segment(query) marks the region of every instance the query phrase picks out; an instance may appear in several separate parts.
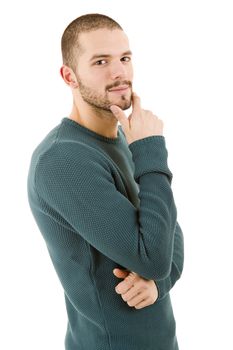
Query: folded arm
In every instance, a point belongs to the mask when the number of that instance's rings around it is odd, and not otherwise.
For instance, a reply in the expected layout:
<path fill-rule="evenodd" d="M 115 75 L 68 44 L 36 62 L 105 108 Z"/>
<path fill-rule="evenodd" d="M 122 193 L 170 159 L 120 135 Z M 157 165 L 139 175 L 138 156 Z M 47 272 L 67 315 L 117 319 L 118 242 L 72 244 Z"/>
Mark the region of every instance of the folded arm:
<path fill-rule="evenodd" d="M 76 233 L 80 235 L 95 248 L 112 260 L 132 271 L 136 272 L 147 279 L 162 280 L 160 287 L 163 292 L 163 285 L 168 285 L 171 277 L 171 283 L 178 271 L 172 260 L 174 240 L 174 234 L 177 216 L 176 208 L 171 187 L 172 175 L 167 164 L 167 151 L 165 145 L 165 140 L 163 136 L 153 136 L 138 140 L 129 145 L 135 166 L 134 180 L 139 184 L 140 209 L 136 208 L 130 201 L 116 186 L 114 177 L 120 174 L 114 174 L 103 154 L 81 143 L 56 143 L 41 156 L 37 168 L 34 187 L 38 195 L 45 204 L 44 208 L 50 216 L 56 213 L 55 219 L 67 224 Z M 172 270 L 174 268 L 174 274 L 170 277 Z"/>
<path fill-rule="evenodd" d="M 164 298 L 169 292 L 175 284 L 176 282 L 181 276 L 183 270 L 184 262 L 184 239 L 182 230 L 178 222 L 177 222 L 175 227 L 174 244 L 172 262 L 171 271 L 169 275 L 165 278 L 160 280 L 155 280 L 156 285 L 158 290 L 159 297 L 158 295 L 158 300 Z"/>

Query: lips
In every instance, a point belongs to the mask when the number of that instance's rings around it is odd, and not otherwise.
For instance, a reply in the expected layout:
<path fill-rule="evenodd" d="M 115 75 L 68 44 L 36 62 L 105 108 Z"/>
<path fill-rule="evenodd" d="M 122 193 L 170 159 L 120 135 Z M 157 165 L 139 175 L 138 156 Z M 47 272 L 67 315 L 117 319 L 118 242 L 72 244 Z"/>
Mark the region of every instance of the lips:
<path fill-rule="evenodd" d="M 126 85 L 121 85 L 123 86 L 119 86 L 115 88 L 110 89 L 109 91 L 118 91 L 125 90 L 130 86 Z"/>

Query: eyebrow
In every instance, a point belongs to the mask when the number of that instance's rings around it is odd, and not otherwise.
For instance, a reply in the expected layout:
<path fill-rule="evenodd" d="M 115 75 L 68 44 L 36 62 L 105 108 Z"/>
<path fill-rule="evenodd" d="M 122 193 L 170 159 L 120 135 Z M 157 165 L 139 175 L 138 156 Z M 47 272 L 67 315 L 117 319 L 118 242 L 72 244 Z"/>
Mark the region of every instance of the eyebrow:
<path fill-rule="evenodd" d="M 102 57 L 100 58 L 107 57 L 111 57 L 111 55 L 107 54 L 96 54 L 92 56 L 90 60 L 90 61 L 94 61 L 92 60 Z M 132 55 L 132 51 L 130 50 L 127 51 L 121 54 L 123 55 L 120 56 L 128 55 Z"/>

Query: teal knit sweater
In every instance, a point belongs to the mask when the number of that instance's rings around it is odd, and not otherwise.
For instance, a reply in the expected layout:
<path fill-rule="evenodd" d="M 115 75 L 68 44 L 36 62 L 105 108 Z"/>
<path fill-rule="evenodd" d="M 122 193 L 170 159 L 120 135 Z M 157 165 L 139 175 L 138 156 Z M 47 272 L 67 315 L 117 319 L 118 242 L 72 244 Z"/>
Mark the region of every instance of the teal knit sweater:
<path fill-rule="evenodd" d="M 63 288 L 68 320 L 65 342 L 65 350 L 177 350 L 176 325 L 169 292 L 182 273 L 184 256 L 183 233 L 177 221 L 177 211 L 171 188 L 172 174 L 167 165 L 167 153 L 164 136 L 151 136 L 135 141 L 128 146 L 122 127 L 118 126 L 117 139 L 109 138 L 96 133 L 74 121 L 66 117 L 61 120 L 60 124 L 53 128 L 33 152 L 28 175 L 28 197 L 31 210 L 41 233 L 46 243 L 52 262 Z M 113 269 L 118 267 L 133 271 L 147 279 L 153 279 L 158 287 L 159 297 L 155 303 L 141 309 L 130 307 L 115 290 L 115 286 L 122 280 L 113 275 Z"/>

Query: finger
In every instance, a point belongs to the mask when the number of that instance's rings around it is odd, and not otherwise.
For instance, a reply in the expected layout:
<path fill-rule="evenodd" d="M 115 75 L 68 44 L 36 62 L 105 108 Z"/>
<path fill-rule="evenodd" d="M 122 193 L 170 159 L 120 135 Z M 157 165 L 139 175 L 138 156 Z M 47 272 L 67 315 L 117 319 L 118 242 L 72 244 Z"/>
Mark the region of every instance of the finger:
<path fill-rule="evenodd" d="M 132 94 L 132 113 L 133 117 L 135 115 L 139 115 L 139 114 L 141 110 L 141 103 L 140 98 L 134 91 Z"/>
<path fill-rule="evenodd" d="M 132 273 L 131 275 L 129 275 L 121 282 L 115 287 L 115 289 L 118 294 L 122 294 L 127 292 L 134 284 L 134 283 L 136 276 L 135 277 Z"/>
<path fill-rule="evenodd" d="M 111 105 L 113 106 L 110 106 L 110 109 L 113 114 L 120 123 L 124 128 L 128 128 L 128 119 L 125 115 L 121 108 L 115 105 Z"/>
<path fill-rule="evenodd" d="M 144 292 L 142 292 L 138 294 L 129 300 L 127 302 L 128 305 L 132 307 L 137 305 L 143 302 L 148 299 L 149 302 L 149 298 L 148 293 Z"/>
<path fill-rule="evenodd" d="M 153 304 L 150 299 L 149 297 L 146 299 L 145 299 L 134 306 L 136 308 L 134 309 L 139 309 L 143 308 L 147 306 L 149 306 Z"/>
<path fill-rule="evenodd" d="M 136 284 L 132 286 L 127 292 L 123 293 L 122 292 L 122 297 L 124 301 L 128 301 L 135 297 L 136 296 L 140 293 L 144 292 L 146 290 L 143 288 L 141 288 L 139 284 Z"/>
<path fill-rule="evenodd" d="M 113 271 L 114 275 L 119 278 L 126 278 L 128 276 L 129 272 L 125 270 L 122 270 L 118 268 L 115 268 Z"/>

